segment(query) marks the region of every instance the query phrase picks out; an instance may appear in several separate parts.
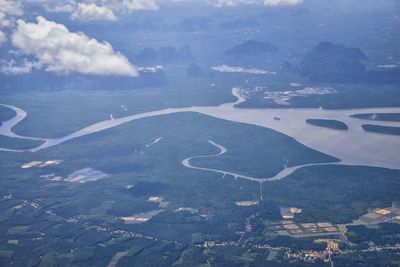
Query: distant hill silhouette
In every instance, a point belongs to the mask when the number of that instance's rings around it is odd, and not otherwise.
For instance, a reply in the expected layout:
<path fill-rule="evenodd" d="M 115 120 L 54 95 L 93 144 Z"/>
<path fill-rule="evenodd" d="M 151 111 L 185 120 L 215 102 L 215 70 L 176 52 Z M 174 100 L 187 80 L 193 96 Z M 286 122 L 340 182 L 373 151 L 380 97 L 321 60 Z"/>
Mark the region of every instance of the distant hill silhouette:
<path fill-rule="evenodd" d="M 136 60 L 142 63 L 149 64 L 153 64 L 157 63 L 159 59 L 158 53 L 154 48 L 150 48 L 149 47 L 145 48 L 137 55 Z"/>
<path fill-rule="evenodd" d="M 381 70 L 368 70 L 363 61 L 367 59 L 366 55 L 358 48 L 353 48 L 338 44 L 334 44 L 330 42 L 322 42 L 310 50 L 298 66 L 293 65 L 286 61 L 282 65 L 282 70 L 292 72 L 296 72 L 303 76 L 315 81 L 335 83 L 360 83 L 387 84 L 396 83 L 400 82 L 400 68 Z"/>
<path fill-rule="evenodd" d="M 180 26 L 183 31 L 190 32 L 202 31 L 206 31 L 209 29 L 209 25 L 211 21 L 211 19 L 207 17 L 194 17 L 183 20 L 180 25 Z"/>
<path fill-rule="evenodd" d="M 202 68 L 198 65 L 193 63 L 188 67 L 187 72 L 188 77 L 193 78 L 203 77 L 204 76 L 204 72 Z"/>
<path fill-rule="evenodd" d="M 242 19 L 239 19 L 235 20 L 227 21 L 220 23 L 219 28 L 222 30 L 234 30 L 238 29 L 255 27 L 259 26 L 259 23 L 255 20 L 248 20 Z"/>
<path fill-rule="evenodd" d="M 366 68 L 361 61 L 366 60 L 366 56 L 359 48 L 350 48 L 343 45 L 339 45 L 328 42 L 321 42 L 316 46 L 307 54 L 299 65 L 298 68 L 299 73 L 303 76 L 309 77 L 311 80 L 329 82 L 351 82 L 363 80 L 367 72 Z"/>
<path fill-rule="evenodd" d="M 135 58 L 136 62 L 139 64 L 149 65 L 150 64 L 156 64 L 169 63 L 175 61 L 187 61 L 193 58 L 190 46 L 186 44 L 178 50 L 173 47 L 169 46 L 162 47 L 157 50 L 153 48 L 149 47 L 143 48 Z"/>
<path fill-rule="evenodd" d="M 274 45 L 268 42 L 259 41 L 255 40 L 248 40 L 229 49 L 225 52 L 225 55 L 230 56 L 249 56 L 258 55 L 266 53 L 273 53 L 278 51 L 278 48 Z"/>

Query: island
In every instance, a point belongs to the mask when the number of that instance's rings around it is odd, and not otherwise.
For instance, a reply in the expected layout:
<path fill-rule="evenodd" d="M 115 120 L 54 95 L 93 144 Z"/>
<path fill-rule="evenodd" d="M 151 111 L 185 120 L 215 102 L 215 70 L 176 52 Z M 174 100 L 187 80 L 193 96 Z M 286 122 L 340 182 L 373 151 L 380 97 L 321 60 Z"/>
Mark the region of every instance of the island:
<path fill-rule="evenodd" d="M 367 72 L 366 68 L 362 61 L 368 57 L 358 48 L 347 47 L 339 44 L 334 44 L 330 42 L 322 42 L 310 50 L 298 66 L 299 72 L 302 76 L 307 77 L 314 81 L 327 82 L 338 81 L 347 83 L 348 82 L 356 82 L 362 80 Z"/>
<path fill-rule="evenodd" d="M 369 132 L 381 134 L 394 135 L 400 135 L 400 127 L 386 126 L 377 125 L 369 124 L 366 124 L 362 125 L 362 127 L 365 132 Z"/>
<path fill-rule="evenodd" d="M 322 127 L 337 130 L 348 130 L 348 126 L 343 122 L 337 120 L 321 119 L 307 119 L 306 121 L 308 124 L 320 127 Z"/>
<path fill-rule="evenodd" d="M 400 113 L 365 113 L 363 114 L 357 114 L 351 115 L 351 117 L 359 119 L 368 120 L 385 121 L 389 121 L 398 122 L 400 121 Z"/>

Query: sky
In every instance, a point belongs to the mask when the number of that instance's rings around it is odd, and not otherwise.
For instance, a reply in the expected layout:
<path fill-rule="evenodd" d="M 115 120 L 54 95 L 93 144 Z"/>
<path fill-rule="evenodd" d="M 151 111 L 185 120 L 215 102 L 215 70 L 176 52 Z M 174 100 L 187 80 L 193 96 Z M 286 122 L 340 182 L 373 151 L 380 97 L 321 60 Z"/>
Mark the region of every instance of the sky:
<path fill-rule="evenodd" d="M 67 15 L 68 20 L 81 23 L 100 22 L 114 23 L 125 16 L 133 16 L 140 11 L 157 12 L 163 4 L 173 3 L 178 5 L 182 2 L 197 2 L 201 1 L 216 9 L 244 6 L 262 6 L 272 8 L 276 7 L 301 5 L 310 0 L 85 0 L 81 1 L 69 0 L 0 0 L 0 47 L 7 43 L 11 48 L 9 53 L 19 57 L 17 58 L 0 59 L 0 72 L 11 75 L 31 72 L 36 69 L 40 69 L 51 72 L 60 72 L 64 73 L 75 72 L 82 74 L 107 75 L 134 77 L 138 75 L 138 68 L 134 63 L 129 61 L 126 56 L 115 50 L 107 40 L 97 40 L 87 35 L 83 32 L 72 32 L 67 25 L 46 18 L 46 14 L 36 13 L 31 15 L 25 7 L 33 4 L 41 6 L 45 13 L 62 13 Z"/>

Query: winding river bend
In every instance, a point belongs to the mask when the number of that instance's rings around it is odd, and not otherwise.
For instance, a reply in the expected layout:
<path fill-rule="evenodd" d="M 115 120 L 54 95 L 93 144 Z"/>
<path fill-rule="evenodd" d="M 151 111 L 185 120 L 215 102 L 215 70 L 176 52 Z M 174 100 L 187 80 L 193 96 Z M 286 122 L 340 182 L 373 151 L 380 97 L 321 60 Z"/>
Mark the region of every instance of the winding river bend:
<path fill-rule="evenodd" d="M 340 159 L 342 164 L 371 166 L 400 169 L 400 137 L 364 132 L 361 127 L 363 121 L 349 116 L 358 113 L 400 113 L 400 108 L 373 108 L 336 110 L 314 109 L 309 108 L 301 109 L 246 109 L 236 108 L 234 106 L 246 100 L 240 94 L 240 90 L 235 88 L 231 91 L 238 101 L 232 103 L 227 103 L 217 106 L 197 106 L 182 108 L 171 108 L 132 115 L 120 118 L 109 119 L 93 124 L 60 138 L 50 139 L 22 136 L 13 132 L 12 128 L 26 117 L 26 112 L 16 107 L 9 105 L 2 105 L 14 110 L 18 115 L 3 124 L 0 128 L 0 135 L 23 139 L 42 140 L 44 143 L 35 148 L 28 150 L 12 150 L 0 148 L 3 151 L 23 152 L 27 151 L 34 152 L 52 147 L 83 136 L 102 131 L 133 121 L 146 118 L 184 112 L 194 112 L 230 121 L 254 125 L 272 129 L 282 133 L 295 139 L 299 142 L 309 147 Z M 338 131 L 310 125 L 305 122 L 309 118 L 318 119 L 327 119 L 343 121 L 349 126 L 349 131 Z M 400 127 L 400 122 L 380 122 L 373 122 L 378 125 Z M 274 117 L 280 117 L 278 122 Z"/>
<path fill-rule="evenodd" d="M 211 168 L 201 167 L 191 164 L 191 160 L 196 159 L 202 158 L 217 157 L 222 155 L 228 152 L 226 148 L 210 140 L 206 141 L 220 150 L 217 154 L 210 154 L 190 157 L 182 161 L 182 163 L 185 167 L 193 169 L 212 172 L 221 174 L 224 176 L 228 175 L 232 176 L 236 179 L 242 179 L 257 182 L 263 183 L 267 182 L 271 182 L 283 179 L 297 170 L 304 167 L 320 165 L 327 165 L 338 164 L 336 163 L 312 163 L 308 164 L 298 165 L 291 167 L 285 168 L 274 176 L 265 178 L 259 177 L 255 177 L 241 174 L 233 172 L 227 171 Z"/>

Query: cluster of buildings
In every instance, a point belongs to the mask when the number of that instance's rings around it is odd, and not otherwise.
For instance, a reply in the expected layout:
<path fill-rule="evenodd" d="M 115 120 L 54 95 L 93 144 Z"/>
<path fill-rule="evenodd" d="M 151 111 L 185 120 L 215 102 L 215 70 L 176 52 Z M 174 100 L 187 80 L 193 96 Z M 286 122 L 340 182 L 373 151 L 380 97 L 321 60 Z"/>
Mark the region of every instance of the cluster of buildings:
<path fill-rule="evenodd" d="M 101 171 L 90 168 L 85 168 L 76 171 L 70 174 L 65 180 L 67 182 L 82 183 L 91 182 L 107 178 L 109 178 L 109 175 Z"/>
<path fill-rule="evenodd" d="M 27 163 L 26 163 L 22 165 L 21 166 L 22 169 L 28 169 L 34 167 L 39 167 L 41 168 L 49 166 L 57 165 L 61 163 L 63 161 L 61 160 L 49 160 L 47 161 L 43 161 L 45 162 L 39 161 L 34 161 Z"/>
<path fill-rule="evenodd" d="M 170 204 L 170 202 L 164 201 L 163 197 L 156 196 L 152 196 L 148 198 L 148 201 L 154 203 L 158 203 L 158 207 L 164 209 Z"/>
<path fill-rule="evenodd" d="M 286 252 L 285 255 L 285 259 L 289 261 L 290 262 L 295 262 L 302 261 L 310 263 L 314 263 L 318 261 L 323 261 L 321 262 L 329 263 L 330 260 L 328 251 L 309 251 L 305 252 Z"/>
<path fill-rule="evenodd" d="M 220 65 L 212 67 L 211 68 L 212 70 L 223 73 L 244 73 L 260 75 L 267 74 L 275 75 L 278 73 L 274 72 L 268 71 L 261 69 L 254 68 L 250 67 L 251 68 L 241 67 L 236 67 L 225 65 Z"/>
<path fill-rule="evenodd" d="M 241 96 L 247 99 L 254 97 L 259 97 L 274 102 L 279 105 L 290 105 L 289 100 L 295 97 L 307 97 L 313 95 L 319 95 L 334 94 L 338 92 L 332 87 L 304 87 L 303 89 L 293 90 L 272 91 L 265 87 L 261 86 L 256 86 L 253 88 L 239 88 Z M 295 83 L 291 83 L 290 86 L 295 87 L 300 87 L 302 84 Z"/>
<path fill-rule="evenodd" d="M 200 211 L 199 210 L 194 208 L 188 207 L 180 207 L 174 211 L 179 212 L 188 212 L 192 214 L 196 214 Z"/>
<path fill-rule="evenodd" d="M 237 201 L 235 202 L 236 206 L 242 207 L 246 207 L 258 205 L 260 203 L 257 201 Z"/>
<path fill-rule="evenodd" d="M 296 90 L 274 91 L 265 91 L 264 94 L 264 99 L 271 100 L 280 105 L 290 105 L 289 100 L 294 97 L 306 97 L 312 95 L 318 95 L 333 94 L 338 92 L 334 89 L 330 87 L 305 87 L 304 89 Z"/>
<path fill-rule="evenodd" d="M 9 195 L 5 195 L 1 198 L 4 200 L 6 200 L 13 199 L 13 195 L 11 194 L 7 194 Z"/>
<path fill-rule="evenodd" d="M 54 173 L 50 173 L 52 174 L 42 175 L 39 177 L 42 178 L 46 180 L 55 181 L 61 181 L 62 179 L 62 177 L 60 176 L 58 176 Z"/>
<path fill-rule="evenodd" d="M 232 241 L 228 242 L 229 241 L 225 242 L 208 241 L 205 241 L 205 242 L 199 245 L 198 246 L 198 247 L 209 248 L 218 247 L 231 246 L 235 246 L 236 244 L 236 243 Z"/>
<path fill-rule="evenodd" d="M 290 262 L 296 262 L 301 261 L 309 263 L 323 262 L 328 263 L 332 263 L 331 255 L 335 252 L 339 252 L 340 251 L 339 244 L 337 240 L 321 240 L 321 241 L 326 243 L 328 245 L 327 246 L 326 250 L 322 251 L 305 251 L 295 252 L 289 251 L 285 252 L 285 259 L 289 261 Z"/>
<path fill-rule="evenodd" d="M 284 220 L 290 220 L 294 219 L 294 218 L 296 214 L 300 214 L 302 211 L 302 209 L 294 207 L 287 208 L 283 207 L 280 208 L 281 215 Z"/>

